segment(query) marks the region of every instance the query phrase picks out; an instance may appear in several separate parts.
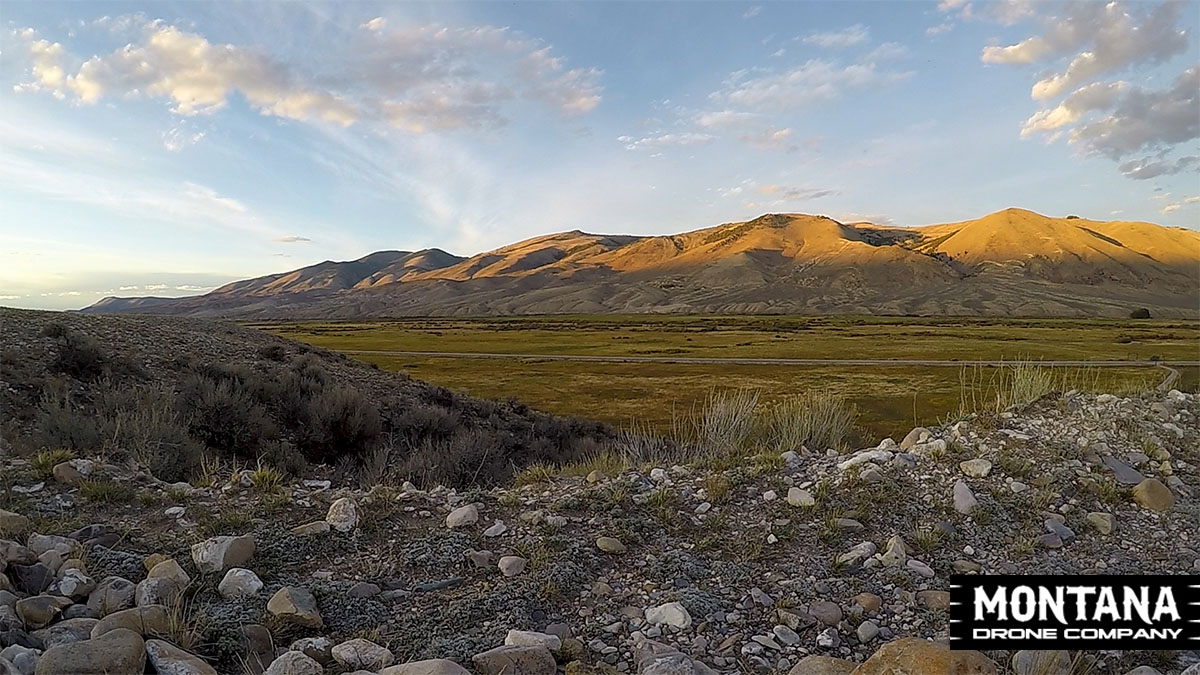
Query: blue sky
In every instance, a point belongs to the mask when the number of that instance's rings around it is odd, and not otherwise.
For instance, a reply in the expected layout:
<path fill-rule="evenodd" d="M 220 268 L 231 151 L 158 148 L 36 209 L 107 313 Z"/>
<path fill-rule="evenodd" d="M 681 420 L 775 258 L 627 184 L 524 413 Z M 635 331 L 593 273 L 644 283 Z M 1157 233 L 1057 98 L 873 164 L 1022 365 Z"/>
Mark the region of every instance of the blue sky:
<path fill-rule="evenodd" d="M 1101 219 L 1131 219 L 1195 228 L 1200 217 L 1199 3 L 942 2 L 413 3 L 187 3 L 7 2 L 0 22 L 0 303 L 16 306 L 72 309 L 109 295 L 185 295 L 237 279 L 388 249 L 440 248 L 466 255 L 553 230 L 661 235 L 776 212 L 802 212 L 901 225 L 919 225 L 973 218 L 1008 206 Z"/>

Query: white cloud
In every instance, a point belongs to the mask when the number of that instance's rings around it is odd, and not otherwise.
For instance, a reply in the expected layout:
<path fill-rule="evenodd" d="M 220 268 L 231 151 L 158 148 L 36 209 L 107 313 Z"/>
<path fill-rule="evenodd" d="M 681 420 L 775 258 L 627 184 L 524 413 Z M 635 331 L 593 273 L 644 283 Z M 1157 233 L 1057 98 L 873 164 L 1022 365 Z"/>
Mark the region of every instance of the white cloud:
<path fill-rule="evenodd" d="M 1194 203 L 1200 203 L 1200 196 L 1191 196 L 1184 199 L 1183 203 L 1189 204 Z"/>
<path fill-rule="evenodd" d="M 953 23 L 949 21 L 943 21 L 945 22 L 928 27 L 925 32 L 927 36 L 933 36 L 948 32 L 953 29 Z"/>
<path fill-rule="evenodd" d="M 167 100 L 181 117 L 207 114 L 227 106 L 235 93 L 262 114 L 288 119 L 345 126 L 357 123 L 380 123 L 417 132 L 464 127 L 478 128 L 503 124 L 502 106 L 517 100 L 539 103 L 568 117 L 590 112 L 600 102 L 599 70 L 571 68 L 545 44 L 509 29 L 486 26 L 459 28 L 434 25 L 391 27 L 380 17 L 364 23 L 351 48 L 325 53 L 330 73 L 319 77 L 298 64 L 281 62 L 253 48 L 211 42 L 203 36 L 160 21 L 145 22 L 138 40 L 109 53 L 90 56 L 71 73 L 65 64 L 69 60 L 62 45 L 37 39 L 31 29 L 17 32 L 25 46 L 31 79 L 17 90 L 45 91 L 87 106 L 109 97 L 147 97 Z M 168 148 L 179 149 L 182 138 L 163 139 Z"/>
<path fill-rule="evenodd" d="M 1181 203 L 1171 203 L 1164 206 L 1160 211 L 1161 214 L 1165 215 L 1181 209 Z"/>
<path fill-rule="evenodd" d="M 1062 70 L 1047 75 L 1033 85 L 1032 96 L 1039 101 L 1053 98 L 1078 87 L 1097 77 L 1136 65 L 1161 63 L 1185 50 L 1188 43 L 1187 31 L 1177 26 L 1184 3 L 1163 2 L 1147 12 L 1142 4 L 1081 2 L 1064 5 L 1069 10 L 1066 15 L 1047 18 L 1043 32 L 1007 46 L 988 46 L 983 49 L 981 58 L 984 63 L 1017 65 L 1026 65 L 1074 54 Z"/>
<path fill-rule="evenodd" d="M 709 144 L 717 138 L 711 134 L 691 132 L 681 132 L 679 133 L 661 133 L 640 138 L 636 138 L 629 136 L 622 136 L 617 139 L 625 144 L 625 148 L 632 151 L 636 150 L 657 149 L 671 147 L 682 147 Z"/>
<path fill-rule="evenodd" d="M 874 62 L 859 62 L 845 65 L 822 59 L 814 59 L 782 72 L 768 72 L 744 70 L 735 72 L 724 82 L 721 90 L 712 94 L 711 98 L 750 110 L 788 110 L 801 106 L 838 100 L 846 91 L 893 84 L 907 79 L 912 73 L 882 69 Z"/>
<path fill-rule="evenodd" d="M 744 19 L 749 19 L 759 15 L 763 9 L 762 6 L 757 5 L 749 7 L 743 14 L 742 17 Z"/>
<path fill-rule="evenodd" d="M 275 238 L 273 241 L 281 243 L 309 243 L 313 241 L 310 238 L 297 235 L 288 235 Z"/>
<path fill-rule="evenodd" d="M 804 202 L 834 195 L 841 194 L 837 189 L 800 186 L 792 186 L 776 184 L 761 184 L 754 180 L 748 179 L 733 187 L 717 189 L 717 193 L 726 198 L 742 198 L 757 194 L 760 198 L 756 201 L 744 202 L 747 208 L 764 208 L 784 206 L 790 203 Z"/>
<path fill-rule="evenodd" d="M 1022 127 L 1021 134 L 1024 137 L 1040 132 L 1053 131 L 1076 123 L 1081 117 L 1090 112 L 1109 108 L 1121 93 L 1129 87 L 1125 82 L 1099 83 L 1085 86 L 1074 92 L 1054 108 L 1037 112 L 1028 119 Z"/>
<path fill-rule="evenodd" d="M 846 48 L 864 43 L 869 40 L 869 30 L 860 23 L 843 29 L 833 31 L 812 33 L 800 39 L 803 43 L 825 48 Z"/>
<path fill-rule="evenodd" d="M 1130 154 L 1141 152 L 1165 152 L 1176 146 L 1200 138 L 1200 117 L 1196 112 L 1200 107 L 1200 66 L 1192 66 L 1182 73 L 1169 88 L 1157 90 L 1131 86 L 1113 101 L 1113 105 L 1107 115 L 1079 125 L 1070 132 L 1070 142 L 1080 144 L 1088 150 L 1119 160 Z"/>

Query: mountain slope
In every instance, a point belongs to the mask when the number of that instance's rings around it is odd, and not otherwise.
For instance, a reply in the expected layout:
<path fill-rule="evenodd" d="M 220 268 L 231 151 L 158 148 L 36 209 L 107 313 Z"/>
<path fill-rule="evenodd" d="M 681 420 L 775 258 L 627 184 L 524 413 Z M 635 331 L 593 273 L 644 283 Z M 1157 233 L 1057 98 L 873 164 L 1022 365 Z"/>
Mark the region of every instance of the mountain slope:
<path fill-rule="evenodd" d="M 688 312 L 693 313 L 819 313 L 1058 316 L 1126 316 L 1132 307 L 1147 307 L 1158 316 L 1197 316 L 1200 312 L 1200 232 L 1136 222 L 1099 222 L 1076 218 L 1051 218 L 1021 209 L 1008 209 L 974 220 L 913 228 L 879 226 L 868 223 L 844 224 L 823 216 L 776 214 L 669 236 L 609 236 L 573 231 L 541 236 L 463 259 L 435 249 L 413 253 L 388 251 L 345 263 L 327 262 L 286 273 L 231 284 L 205 295 L 175 300 L 105 299 L 87 311 L 168 313 L 253 318 L 348 318 L 411 315 L 470 315 L 536 313 Z"/>

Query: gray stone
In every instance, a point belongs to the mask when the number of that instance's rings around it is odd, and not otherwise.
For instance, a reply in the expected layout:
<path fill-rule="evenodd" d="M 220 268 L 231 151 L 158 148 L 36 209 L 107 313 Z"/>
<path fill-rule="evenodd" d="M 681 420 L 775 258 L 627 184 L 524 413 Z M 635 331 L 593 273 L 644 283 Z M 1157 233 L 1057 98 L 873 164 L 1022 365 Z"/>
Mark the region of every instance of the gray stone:
<path fill-rule="evenodd" d="M 28 628 L 35 629 L 41 628 L 49 624 L 63 609 L 71 604 L 70 600 L 62 597 L 45 595 L 40 595 L 18 600 L 15 605 L 15 612 Z"/>
<path fill-rule="evenodd" d="M 671 602 L 646 609 L 645 616 L 647 622 L 653 625 L 667 625 L 681 629 L 689 627 L 692 622 L 692 618 L 686 608 L 679 602 Z"/>
<path fill-rule="evenodd" d="M 953 506 L 956 511 L 964 515 L 969 515 L 978 506 L 978 502 L 968 485 L 964 481 L 960 480 L 954 484 L 953 491 Z"/>
<path fill-rule="evenodd" d="M 355 638 L 334 646 L 330 652 L 335 662 L 346 668 L 376 671 L 389 666 L 395 662 L 395 658 L 392 652 L 386 648 L 361 638 Z"/>
<path fill-rule="evenodd" d="M 505 577 L 513 577 L 521 574 L 525 569 L 527 562 L 524 558 L 517 556 L 502 556 L 498 562 L 498 568 Z"/>
<path fill-rule="evenodd" d="M 226 599 L 254 595 L 263 589 L 264 584 L 253 571 L 242 568 L 230 568 L 218 586 L 218 590 L 221 596 Z"/>
<path fill-rule="evenodd" d="M 153 666 L 158 675 L 218 675 L 216 670 L 199 657 L 162 640 L 151 639 L 145 641 L 145 649 L 148 659 Z"/>
<path fill-rule="evenodd" d="M 295 651 L 288 651 L 273 660 L 263 675 L 324 675 L 324 668 L 316 661 L 303 653 Z"/>
<path fill-rule="evenodd" d="M 962 473 L 970 477 L 977 478 L 982 478 L 987 476 L 990 472 L 992 468 L 992 464 L 989 460 L 981 458 L 977 458 L 960 462 L 959 466 Z"/>
<path fill-rule="evenodd" d="M 513 630 L 509 630 L 506 635 L 504 645 L 527 646 L 542 646 L 548 649 L 552 652 L 557 652 L 561 649 L 562 642 L 561 638 L 557 635 L 532 631 Z"/>
<path fill-rule="evenodd" d="M 391 666 L 380 671 L 378 675 L 471 675 L 469 671 L 452 661 L 441 659 L 432 659 Z"/>
<path fill-rule="evenodd" d="M 1105 535 L 1111 534 L 1115 528 L 1115 519 L 1111 514 L 1103 512 L 1092 512 L 1087 514 L 1086 519 L 1087 523 L 1100 534 Z"/>
<path fill-rule="evenodd" d="M 446 526 L 450 528 L 456 528 L 469 526 L 475 524 L 478 520 L 479 516 L 477 507 L 473 504 L 469 504 L 451 511 L 447 516 L 445 522 Z"/>
<path fill-rule="evenodd" d="M 810 604 L 809 609 L 809 613 L 820 622 L 830 626 L 835 626 L 842 620 L 843 616 L 842 610 L 838 604 L 824 600 L 818 600 Z"/>
<path fill-rule="evenodd" d="M 625 553 L 627 549 L 623 543 L 616 538 L 605 536 L 597 537 L 596 545 L 599 550 L 612 554 L 620 554 Z"/>
<path fill-rule="evenodd" d="M 476 654 L 471 659 L 481 675 L 555 675 L 557 667 L 554 657 L 546 647 L 535 645 L 506 645 Z"/>
<path fill-rule="evenodd" d="M 332 529 L 342 532 L 349 532 L 358 526 L 359 518 L 357 504 L 347 496 L 332 502 L 325 519 Z"/>
<path fill-rule="evenodd" d="M 868 620 L 859 624 L 856 631 L 860 643 L 866 644 L 872 641 L 879 635 L 880 631 L 879 627 L 872 621 Z"/>
<path fill-rule="evenodd" d="M 267 606 L 268 612 L 273 616 L 290 623 L 304 627 L 318 629 L 323 628 L 323 621 L 318 610 L 316 600 L 308 590 L 296 587 L 283 587 L 271 597 Z"/>
<path fill-rule="evenodd" d="M 67 673 L 74 675 L 94 675 L 139 674 L 144 672 L 146 655 L 143 638 L 132 630 L 118 629 L 93 639 L 56 646 L 49 649 L 39 658 L 36 670 L 36 675 L 61 675 Z"/>
<path fill-rule="evenodd" d="M 92 630 L 99 620 L 91 618 L 69 618 L 55 623 L 34 633 L 34 636 L 41 640 L 47 649 L 52 647 L 91 639 Z"/>
<path fill-rule="evenodd" d="M 664 644 L 650 640 L 645 640 L 635 646 L 634 655 L 635 664 L 639 675 L 717 675 L 714 670 L 674 648 Z"/>
<path fill-rule="evenodd" d="M 814 507 L 816 503 L 815 499 L 809 491 L 796 487 L 790 487 L 787 493 L 786 500 L 789 505 L 800 508 L 805 507 Z"/>
<path fill-rule="evenodd" d="M 216 573 L 221 572 L 229 568 L 243 565 L 251 559 L 255 550 L 255 541 L 252 535 L 243 535 L 238 537 L 228 536 L 222 536 L 214 537 L 191 546 L 191 554 L 196 567 L 203 573 Z"/>
<path fill-rule="evenodd" d="M 89 595 L 87 605 L 95 611 L 100 617 L 134 606 L 136 586 L 132 581 L 116 576 L 109 576 L 100 581 L 95 588 Z"/>
<path fill-rule="evenodd" d="M 1112 456 L 1107 456 L 1102 459 L 1103 465 L 1111 470 L 1117 482 L 1126 485 L 1135 485 L 1146 479 L 1143 475 L 1131 466 L 1117 458 Z"/>

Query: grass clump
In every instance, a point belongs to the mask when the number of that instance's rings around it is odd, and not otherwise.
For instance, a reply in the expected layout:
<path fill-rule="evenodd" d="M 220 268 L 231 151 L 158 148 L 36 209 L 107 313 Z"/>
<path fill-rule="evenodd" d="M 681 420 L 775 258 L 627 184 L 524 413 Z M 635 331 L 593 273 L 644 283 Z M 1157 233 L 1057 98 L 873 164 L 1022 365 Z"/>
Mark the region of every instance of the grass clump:
<path fill-rule="evenodd" d="M 828 392 L 813 391 L 786 397 L 767 407 L 758 418 L 759 436 L 770 447 L 781 452 L 806 448 L 816 450 L 833 449 L 844 450 L 855 426 L 858 415 L 857 407 L 847 404 L 844 397 Z"/>
<path fill-rule="evenodd" d="M 58 449 L 43 449 L 35 453 L 31 459 L 31 466 L 39 477 L 45 479 L 52 477 L 53 473 L 53 468 L 57 465 L 75 458 L 75 454 L 69 450 L 60 448 Z"/>
<path fill-rule="evenodd" d="M 249 472 L 249 478 L 252 485 L 257 491 L 265 493 L 274 493 L 281 490 L 283 482 L 283 478 L 282 474 L 269 466 L 265 465 L 260 462 L 254 469 Z"/>
<path fill-rule="evenodd" d="M 107 479 L 97 478 L 95 479 L 86 479 L 80 482 L 78 487 L 81 496 L 90 502 L 99 503 L 127 503 L 133 501 L 136 495 L 134 488 L 128 484 Z"/>
<path fill-rule="evenodd" d="M 554 475 L 554 468 L 542 463 L 537 463 L 527 467 L 519 473 L 514 479 L 513 484 L 517 487 L 547 483 L 551 482 Z"/>

